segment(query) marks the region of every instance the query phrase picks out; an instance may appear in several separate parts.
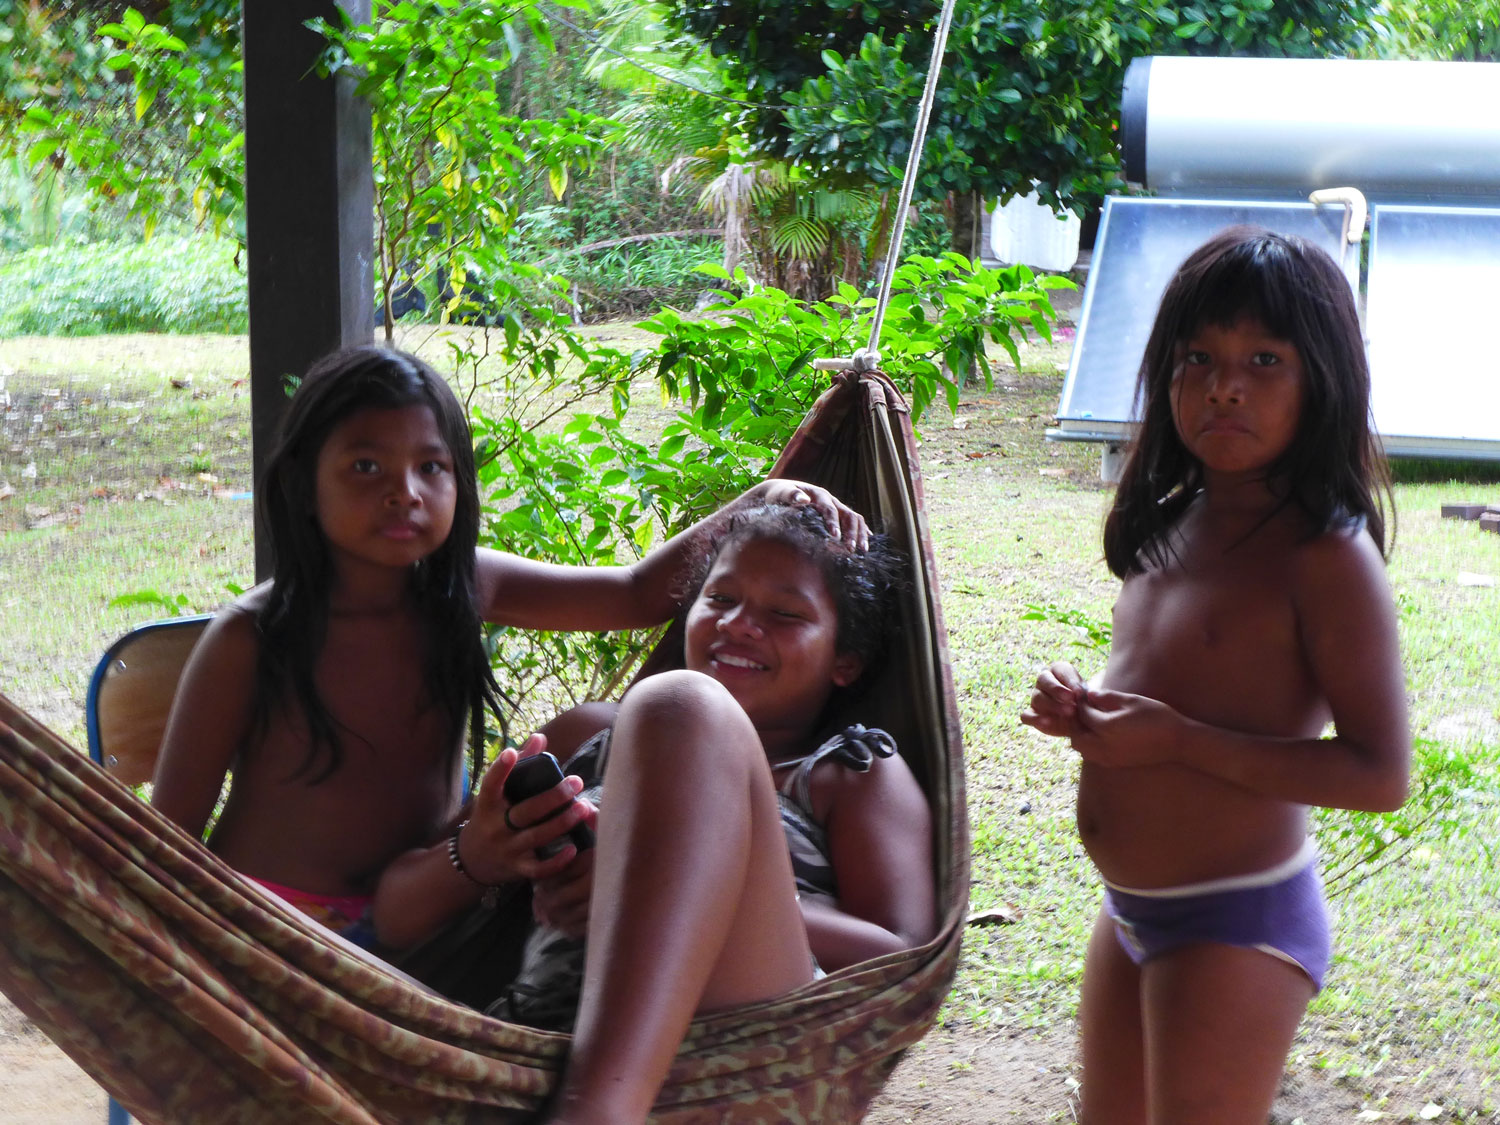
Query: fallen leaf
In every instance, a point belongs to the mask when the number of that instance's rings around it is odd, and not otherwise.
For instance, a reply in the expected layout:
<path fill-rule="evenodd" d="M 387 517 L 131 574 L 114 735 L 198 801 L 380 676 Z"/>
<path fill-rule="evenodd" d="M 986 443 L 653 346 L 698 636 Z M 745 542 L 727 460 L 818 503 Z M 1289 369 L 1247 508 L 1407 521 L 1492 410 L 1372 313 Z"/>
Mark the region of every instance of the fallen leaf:
<path fill-rule="evenodd" d="M 1388 1116 L 1385 1112 L 1376 1110 L 1367 1109 L 1361 1111 L 1356 1115 L 1355 1120 L 1361 1122 L 1371 1122 L 1383 1119 Z"/>
<path fill-rule="evenodd" d="M 8 499 L 15 495 L 15 489 L 7 482 L 0 482 L 0 500 Z"/>
<path fill-rule="evenodd" d="M 1418 1116 L 1423 1120 L 1436 1120 L 1443 1112 L 1443 1108 L 1434 1103 L 1430 1102 L 1423 1107 Z"/>
<path fill-rule="evenodd" d="M 972 912 L 966 920 L 966 925 L 977 926 L 983 925 L 1012 924 L 1018 923 L 1022 917 L 1021 911 L 1013 905 L 1006 903 L 995 909 Z"/>
<path fill-rule="evenodd" d="M 1048 477 L 1064 477 L 1068 475 L 1068 470 L 1060 468 L 1045 468 L 1038 471 L 1040 475 Z"/>
<path fill-rule="evenodd" d="M 1458 572 L 1455 580 L 1457 585 L 1467 587 L 1496 587 L 1497 579 L 1493 576 L 1467 572 Z"/>
<path fill-rule="evenodd" d="M 175 389 L 185 389 L 191 385 L 191 379 L 184 377 L 170 377 L 169 381 L 171 386 Z"/>

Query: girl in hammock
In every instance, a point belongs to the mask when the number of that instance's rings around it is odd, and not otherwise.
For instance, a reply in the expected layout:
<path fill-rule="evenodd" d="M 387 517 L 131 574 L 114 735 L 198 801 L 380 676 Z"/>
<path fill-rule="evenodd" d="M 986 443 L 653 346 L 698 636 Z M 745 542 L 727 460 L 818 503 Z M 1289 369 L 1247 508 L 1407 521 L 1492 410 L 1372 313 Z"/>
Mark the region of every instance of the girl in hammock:
<path fill-rule="evenodd" d="M 230 866 L 354 940 L 368 942 L 370 897 L 386 863 L 451 823 L 461 802 L 462 748 L 470 708 L 480 700 L 495 709 L 499 695 L 481 642 L 480 619 L 519 627 L 574 630 L 627 628 L 663 622 L 678 609 L 673 586 L 698 536 L 722 525 L 729 512 L 767 502 L 814 506 L 852 548 L 868 541 L 863 519 L 814 486 L 779 480 L 759 485 L 698 527 L 667 542 L 631 567 L 589 568 L 548 565 L 477 547 L 479 504 L 471 437 L 464 411 L 445 382 L 418 358 L 368 345 L 340 351 L 315 365 L 297 389 L 255 492 L 271 547 L 273 576 L 214 617 L 184 670 L 156 771 L 152 803 L 194 836 L 203 832 L 231 768 L 234 780 L 208 844 Z M 508 855 L 505 878 L 547 878 L 568 866 L 571 850 L 544 861 L 519 850 Z M 562 832 L 588 813 L 581 804 L 556 818 Z"/>
<path fill-rule="evenodd" d="M 577 1030 L 551 1122 L 643 1121 L 693 1015 L 770 998 L 813 980 L 814 974 L 910 947 L 931 938 L 936 912 L 928 804 L 885 732 L 853 727 L 824 740 L 830 699 L 852 687 L 885 648 L 892 561 L 885 550 L 849 551 L 809 509 L 767 508 L 736 517 L 711 551 L 685 620 L 685 669 L 640 680 L 619 705 L 585 705 L 544 728 L 559 751 L 608 722 L 570 761 L 570 768 L 603 780 L 597 848 L 578 854 L 563 871 L 536 879 L 535 911 L 543 923 L 529 940 L 521 974 L 491 1013 L 543 1026 Z M 461 896 L 436 877 L 450 858 L 440 844 L 393 861 L 377 893 L 375 919 L 382 938 L 399 944 L 419 939 L 507 874 L 511 856 L 556 838 L 560 792 L 508 807 L 500 789 L 514 758 L 507 750 L 483 780 L 455 855 L 474 884 Z"/>

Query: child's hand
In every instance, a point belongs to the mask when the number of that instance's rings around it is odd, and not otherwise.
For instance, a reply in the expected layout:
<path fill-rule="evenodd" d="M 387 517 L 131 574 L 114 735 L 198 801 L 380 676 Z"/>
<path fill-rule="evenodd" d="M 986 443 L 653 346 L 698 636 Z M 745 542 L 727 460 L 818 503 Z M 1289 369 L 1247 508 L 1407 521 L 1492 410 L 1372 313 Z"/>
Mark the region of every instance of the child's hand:
<path fill-rule="evenodd" d="M 1167 764 L 1175 759 L 1177 740 L 1183 728 L 1183 717 L 1167 704 L 1136 694 L 1105 690 L 1090 690 L 1079 704 L 1076 728 L 1071 736 L 1073 748 L 1086 760 L 1107 767 L 1136 767 Z"/>
<path fill-rule="evenodd" d="M 1089 695 L 1086 684 L 1076 669 L 1069 663 L 1058 661 L 1039 675 L 1032 696 L 1030 706 L 1021 713 L 1020 720 L 1044 734 L 1061 737 L 1072 737 L 1080 730 L 1079 713 Z"/>
<path fill-rule="evenodd" d="M 521 879 L 548 879 L 563 870 L 577 853 L 574 846 L 566 841 L 560 853 L 547 859 L 538 859 L 535 851 L 557 839 L 594 813 L 591 805 L 575 799 L 584 786 L 583 779 L 569 775 L 547 791 L 511 805 L 502 794 L 505 781 L 520 756 L 513 748 L 503 751 L 483 777 L 471 811 L 470 820 L 460 837 L 461 856 L 465 869 L 479 882 L 494 885 Z M 545 736 L 533 734 L 523 748 L 530 754 L 545 749 Z"/>
<path fill-rule="evenodd" d="M 863 516 L 839 500 L 828 490 L 819 486 L 789 479 L 771 479 L 753 487 L 746 495 L 753 496 L 761 503 L 791 506 L 813 506 L 822 516 L 831 537 L 842 542 L 850 550 L 864 551 L 869 547 L 870 530 Z"/>
<path fill-rule="evenodd" d="M 573 938 L 581 938 L 586 933 L 593 883 L 595 847 L 580 853 L 560 874 L 533 882 L 533 914 L 538 922 L 552 927 Z M 592 811 L 589 820 L 592 827 L 597 821 L 597 811 Z"/>

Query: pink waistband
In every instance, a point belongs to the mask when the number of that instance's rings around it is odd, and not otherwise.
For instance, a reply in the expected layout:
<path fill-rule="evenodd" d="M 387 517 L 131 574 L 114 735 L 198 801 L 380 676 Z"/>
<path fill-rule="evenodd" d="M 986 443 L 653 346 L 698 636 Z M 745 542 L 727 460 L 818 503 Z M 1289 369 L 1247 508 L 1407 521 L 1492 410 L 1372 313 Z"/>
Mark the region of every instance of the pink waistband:
<path fill-rule="evenodd" d="M 280 885 L 267 880 L 251 876 L 245 877 L 296 907 L 316 906 L 334 910 L 356 920 L 373 901 L 373 895 L 331 895 L 305 891 Z"/>

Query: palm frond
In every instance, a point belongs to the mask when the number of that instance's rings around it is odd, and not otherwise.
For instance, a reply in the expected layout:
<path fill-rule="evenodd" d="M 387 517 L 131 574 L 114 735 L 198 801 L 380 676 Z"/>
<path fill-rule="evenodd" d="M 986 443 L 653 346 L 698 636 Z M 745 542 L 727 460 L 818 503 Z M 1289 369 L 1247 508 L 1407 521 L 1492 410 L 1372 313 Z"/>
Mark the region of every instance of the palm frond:
<path fill-rule="evenodd" d="M 803 259 L 815 259 L 826 250 L 832 237 L 832 230 L 828 225 L 816 219 L 798 215 L 789 215 L 777 222 L 771 232 L 771 244 L 777 253 Z"/>

